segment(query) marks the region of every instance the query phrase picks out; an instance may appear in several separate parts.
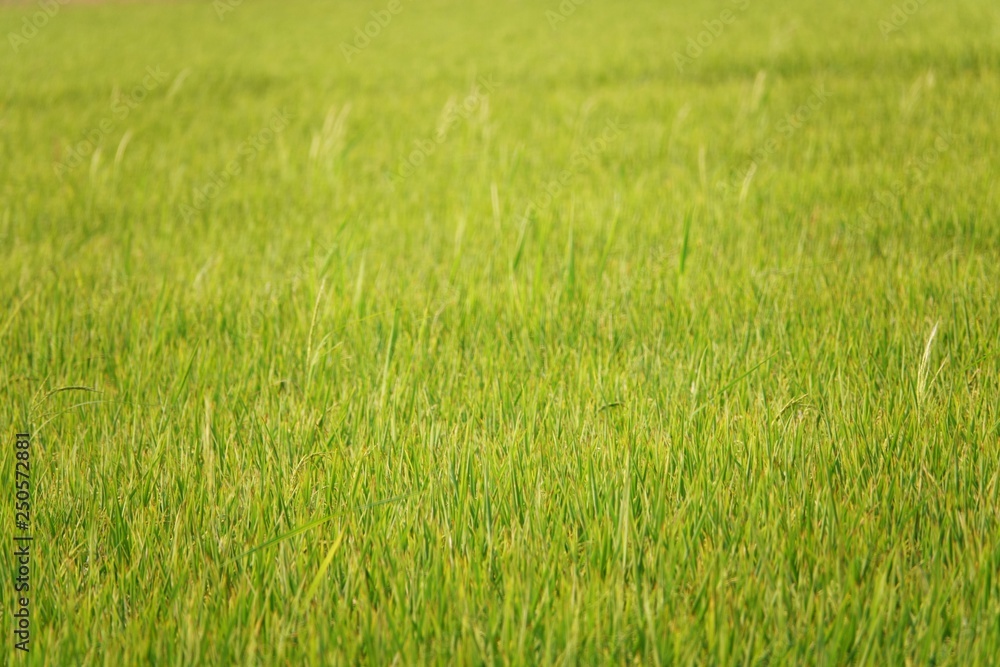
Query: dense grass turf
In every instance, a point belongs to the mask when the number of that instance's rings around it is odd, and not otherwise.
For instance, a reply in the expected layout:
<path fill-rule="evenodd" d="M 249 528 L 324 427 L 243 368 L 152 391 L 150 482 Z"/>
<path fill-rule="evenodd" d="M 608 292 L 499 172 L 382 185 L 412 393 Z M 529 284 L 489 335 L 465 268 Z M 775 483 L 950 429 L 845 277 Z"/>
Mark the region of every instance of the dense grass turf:
<path fill-rule="evenodd" d="M 33 434 L 32 664 L 648 663 L 988 664 L 1000 654 L 1000 222 L 999 218 L 1000 12 L 994 0 L 931 1 L 901 15 L 886 1 L 585 2 L 557 23 L 558 3 L 407 1 L 364 50 L 343 52 L 383 3 L 248 1 L 223 14 L 210 3 L 62 5 L 33 38 L 11 44 L 34 4 L 0 9 L 0 248 L 0 408 L 5 552 L 13 549 L 14 432 Z M 14 561 L 2 567 L 4 657 L 13 662 Z"/>

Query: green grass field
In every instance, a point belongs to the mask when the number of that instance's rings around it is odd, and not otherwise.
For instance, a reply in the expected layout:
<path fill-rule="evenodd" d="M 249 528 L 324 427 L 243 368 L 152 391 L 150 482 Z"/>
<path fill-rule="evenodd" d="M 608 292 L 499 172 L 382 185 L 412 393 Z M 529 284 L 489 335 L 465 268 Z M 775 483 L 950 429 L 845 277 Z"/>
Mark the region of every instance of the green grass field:
<path fill-rule="evenodd" d="M 0 389 L 3 663 L 51 665 L 557 664 L 997 664 L 1000 648 L 1000 11 L 995 0 L 841 2 L 757 0 L 694 3 L 478 1 L 51 3 L 0 6 Z M 16 650 L 15 441 L 30 432 L 30 653 Z"/>

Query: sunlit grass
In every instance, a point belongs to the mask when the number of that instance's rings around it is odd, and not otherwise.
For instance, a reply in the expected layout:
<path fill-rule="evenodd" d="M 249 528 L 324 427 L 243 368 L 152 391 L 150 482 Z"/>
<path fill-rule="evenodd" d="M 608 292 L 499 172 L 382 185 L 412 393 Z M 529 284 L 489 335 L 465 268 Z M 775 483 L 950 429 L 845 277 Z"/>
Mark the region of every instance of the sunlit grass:
<path fill-rule="evenodd" d="M 927 3 L 886 39 L 879 28 L 892 4 L 753 1 L 680 73 L 674 56 L 730 3 L 585 2 L 553 30 L 545 13 L 559 3 L 411 1 L 348 63 L 339 47 L 387 3 L 245 2 L 220 20 L 210 3 L 68 4 L 21 48 L 0 53 L 0 423 L 6 426 L 2 479 L 13 480 L 15 431 L 33 433 L 33 664 L 746 664 L 991 664 L 1000 653 L 1000 292 L 997 102 L 1000 98 L 1000 13 L 993 2 Z M 0 8 L 1 33 L 18 30 L 32 6 Z M 497 87 L 457 113 L 483 77 Z M 10 566 L 0 580 L 6 601 L 14 596 Z M 3 502 L 0 525 L 13 526 L 13 501 Z M 9 632 L 2 653 L 17 660 Z"/>

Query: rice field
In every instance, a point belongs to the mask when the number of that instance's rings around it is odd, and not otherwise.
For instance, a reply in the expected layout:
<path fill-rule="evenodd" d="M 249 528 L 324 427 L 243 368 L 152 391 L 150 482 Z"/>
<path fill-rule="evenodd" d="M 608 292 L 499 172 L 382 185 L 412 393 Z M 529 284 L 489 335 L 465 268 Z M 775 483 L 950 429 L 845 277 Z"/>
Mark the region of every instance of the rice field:
<path fill-rule="evenodd" d="M 39 1 L 0 4 L 0 420 L 4 564 L 0 570 L 3 665 L 645 664 L 656 665 L 994 665 L 1000 652 L 1000 7 L 992 0 L 613 2 L 607 0 Z M 16 494 L 22 451 L 30 451 L 30 510 Z M 30 590 L 14 550 L 30 532 Z"/>

